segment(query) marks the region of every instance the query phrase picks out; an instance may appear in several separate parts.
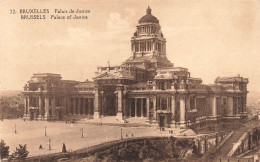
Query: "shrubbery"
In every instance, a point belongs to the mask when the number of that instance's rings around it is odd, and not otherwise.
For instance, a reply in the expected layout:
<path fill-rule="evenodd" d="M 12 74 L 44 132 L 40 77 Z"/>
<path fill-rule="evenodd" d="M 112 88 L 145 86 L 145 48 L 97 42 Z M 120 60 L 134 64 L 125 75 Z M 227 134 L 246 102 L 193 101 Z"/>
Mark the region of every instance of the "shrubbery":
<path fill-rule="evenodd" d="M 115 145 L 110 147 L 107 151 L 102 151 L 95 154 L 96 159 L 103 159 L 111 161 L 138 161 L 147 159 L 154 160 L 165 160 L 175 158 L 183 158 L 188 150 L 192 150 L 197 148 L 196 147 L 193 141 L 188 139 L 176 140 L 172 136 L 172 138 L 161 140 L 163 139 L 154 140 L 156 139 L 149 139 L 132 141 L 123 143 L 119 145 Z"/>
<path fill-rule="evenodd" d="M 6 146 L 6 142 L 5 144 L 4 140 L 1 139 L 0 146 L 0 152 L 1 150 L 0 155 L 0 159 L 3 159 L 8 157 L 9 155 L 9 146 Z"/>
<path fill-rule="evenodd" d="M 79 152 L 81 153 L 74 152 L 70 152 L 52 155 L 47 155 L 37 160 L 44 161 L 57 161 L 58 159 L 65 158 L 75 159 L 79 158 L 88 161 L 105 161 L 109 162 L 116 161 L 165 161 L 175 159 L 181 159 L 190 158 L 187 160 L 191 160 L 191 158 L 194 158 L 198 150 L 192 139 L 176 139 L 173 137 L 168 138 L 162 138 L 140 139 L 135 139 L 116 144 L 103 147 L 87 152 Z M 38 159 L 33 159 L 34 162 Z M 186 153 L 189 154 L 187 157 Z"/>

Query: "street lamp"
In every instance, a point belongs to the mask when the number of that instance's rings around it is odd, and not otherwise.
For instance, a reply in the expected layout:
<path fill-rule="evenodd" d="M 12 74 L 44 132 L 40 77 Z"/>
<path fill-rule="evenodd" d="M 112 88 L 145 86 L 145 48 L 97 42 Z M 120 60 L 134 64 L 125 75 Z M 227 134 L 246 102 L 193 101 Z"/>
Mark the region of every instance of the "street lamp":
<path fill-rule="evenodd" d="M 45 136 L 47 136 L 46 127 L 45 125 Z"/>
<path fill-rule="evenodd" d="M 83 128 L 81 128 L 82 132 L 82 139 L 83 137 Z"/>
<path fill-rule="evenodd" d="M 122 127 L 121 130 L 121 141 L 123 139 L 122 132 Z"/>
<path fill-rule="evenodd" d="M 51 149 L 51 139 L 49 137 L 49 143 L 48 141 L 49 149 L 50 151 Z"/>
<path fill-rule="evenodd" d="M 15 126 L 15 135 L 17 133 L 16 128 L 16 123 Z"/>

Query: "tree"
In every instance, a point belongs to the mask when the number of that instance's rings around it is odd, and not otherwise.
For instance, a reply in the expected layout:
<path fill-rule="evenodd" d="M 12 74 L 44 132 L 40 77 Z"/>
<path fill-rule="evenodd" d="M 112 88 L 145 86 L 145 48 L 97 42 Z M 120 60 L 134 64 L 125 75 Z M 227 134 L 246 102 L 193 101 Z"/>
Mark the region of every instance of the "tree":
<path fill-rule="evenodd" d="M 16 151 L 14 152 L 12 156 L 16 159 L 23 160 L 25 160 L 29 153 L 27 150 L 27 148 L 26 144 L 24 145 L 19 144 L 19 145 L 18 149 L 16 146 Z"/>
<path fill-rule="evenodd" d="M 63 142 L 62 152 L 65 153 L 67 152 L 66 147 L 66 146 Z"/>
<path fill-rule="evenodd" d="M 4 140 L 1 139 L 0 148 L 1 154 L 0 155 L 0 159 L 3 159 L 8 157 L 9 155 L 9 146 L 6 146 L 6 142 L 5 144 Z"/>

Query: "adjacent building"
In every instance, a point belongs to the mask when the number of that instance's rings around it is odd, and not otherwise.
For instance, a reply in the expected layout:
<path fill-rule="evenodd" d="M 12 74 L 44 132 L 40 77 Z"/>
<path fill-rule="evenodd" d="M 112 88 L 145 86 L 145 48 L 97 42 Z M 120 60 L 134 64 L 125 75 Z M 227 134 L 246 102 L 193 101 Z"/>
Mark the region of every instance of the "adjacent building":
<path fill-rule="evenodd" d="M 238 75 L 234 77 L 216 77 L 215 84 L 209 85 L 202 84 L 202 79 L 191 77 L 190 73 L 187 68 L 175 67 L 168 59 L 166 53 L 166 40 L 162 32 L 158 19 L 153 15 L 149 6 L 146 11 L 146 15 L 141 18 L 131 39 L 131 57 L 118 66 L 107 66 L 97 67 L 96 76 L 92 81 L 81 82 L 68 80 L 62 80 L 61 74 L 52 74 L 48 73 L 34 74 L 24 87 L 24 104 L 25 106 L 24 117 L 29 119 L 46 120 L 50 120 L 61 119 L 65 116 L 76 115 L 88 118 L 97 118 L 109 116 L 113 116 L 120 120 L 126 120 L 129 118 L 146 118 L 147 123 L 154 124 L 165 127 L 170 127 L 177 126 L 184 127 L 191 125 L 202 127 L 208 124 L 217 124 L 224 120 L 239 120 L 247 117 L 246 110 L 247 90 L 248 79 Z"/>

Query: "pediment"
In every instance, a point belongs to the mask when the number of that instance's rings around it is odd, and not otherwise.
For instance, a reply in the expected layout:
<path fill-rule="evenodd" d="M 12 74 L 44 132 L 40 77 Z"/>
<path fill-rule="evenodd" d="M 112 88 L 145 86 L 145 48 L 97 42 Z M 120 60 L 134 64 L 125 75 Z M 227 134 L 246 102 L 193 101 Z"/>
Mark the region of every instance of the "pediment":
<path fill-rule="evenodd" d="M 115 79 L 119 77 L 115 75 L 108 72 L 104 72 L 106 73 L 101 74 L 94 78 L 97 79 Z"/>

